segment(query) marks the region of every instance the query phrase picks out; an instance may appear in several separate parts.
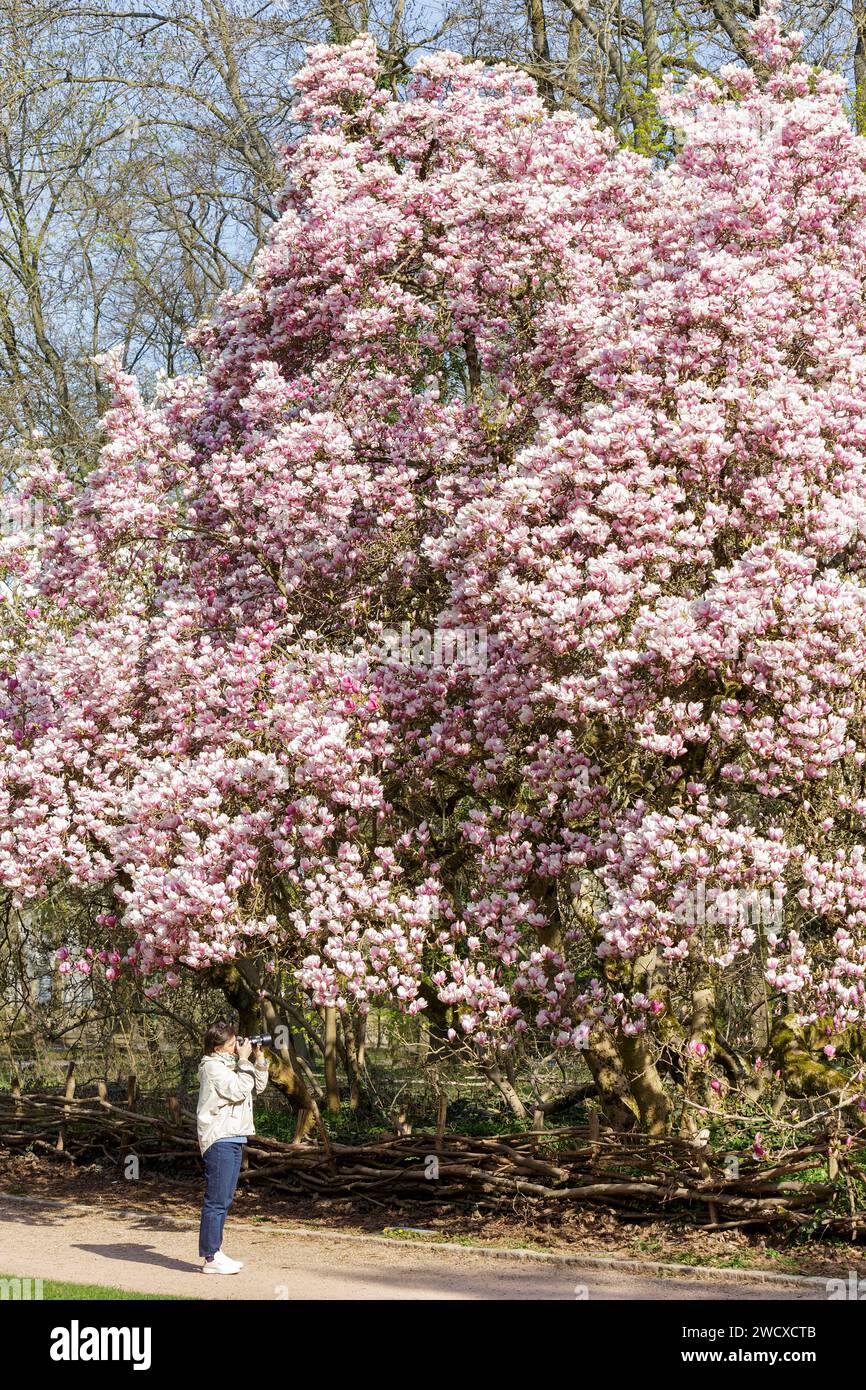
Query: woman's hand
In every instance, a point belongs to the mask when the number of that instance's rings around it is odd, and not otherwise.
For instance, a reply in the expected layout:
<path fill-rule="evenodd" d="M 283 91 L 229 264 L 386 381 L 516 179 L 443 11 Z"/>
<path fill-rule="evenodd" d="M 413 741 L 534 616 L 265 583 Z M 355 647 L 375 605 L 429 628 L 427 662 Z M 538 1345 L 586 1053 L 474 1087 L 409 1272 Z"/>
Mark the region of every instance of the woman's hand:
<path fill-rule="evenodd" d="M 263 1046 L 260 1044 L 256 1046 L 254 1061 L 254 1065 L 261 1067 L 267 1065 L 267 1062 L 264 1051 Z"/>
<path fill-rule="evenodd" d="M 249 1060 L 252 1049 L 252 1043 L 248 1038 L 238 1043 L 237 1055 L 240 1061 L 244 1062 Z"/>

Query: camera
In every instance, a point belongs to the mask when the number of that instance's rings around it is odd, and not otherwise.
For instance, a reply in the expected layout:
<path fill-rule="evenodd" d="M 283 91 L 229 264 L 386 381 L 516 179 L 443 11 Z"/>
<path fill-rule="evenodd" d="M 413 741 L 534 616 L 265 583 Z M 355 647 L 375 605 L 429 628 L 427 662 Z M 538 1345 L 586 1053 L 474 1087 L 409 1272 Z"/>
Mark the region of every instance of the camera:
<path fill-rule="evenodd" d="M 238 1044 L 248 1041 L 255 1046 L 269 1044 L 272 1040 L 272 1035 L 265 1034 L 261 1035 L 253 1035 L 246 1038 L 242 1037 L 238 1037 Z"/>

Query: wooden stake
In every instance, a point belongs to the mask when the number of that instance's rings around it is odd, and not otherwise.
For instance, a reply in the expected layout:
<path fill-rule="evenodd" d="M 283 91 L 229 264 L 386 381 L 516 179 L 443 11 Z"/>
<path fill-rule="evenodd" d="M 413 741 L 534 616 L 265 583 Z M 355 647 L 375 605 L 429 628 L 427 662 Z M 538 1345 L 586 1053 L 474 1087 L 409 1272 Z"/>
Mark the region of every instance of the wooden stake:
<path fill-rule="evenodd" d="M 72 1102 L 75 1094 L 75 1062 L 73 1058 L 68 1064 L 65 1087 L 65 1102 Z M 65 1151 L 66 1133 L 65 1120 L 72 1114 L 71 1105 L 64 1104 L 63 1113 L 64 1121 L 60 1126 L 56 1146 L 57 1151 L 61 1152 Z"/>
<path fill-rule="evenodd" d="M 443 1147 L 448 1105 L 447 1095 L 444 1090 L 440 1090 L 438 1101 L 438 1111 L 435 1144 L 435 1148 L 437 1152 L 441 1152 Z"/>

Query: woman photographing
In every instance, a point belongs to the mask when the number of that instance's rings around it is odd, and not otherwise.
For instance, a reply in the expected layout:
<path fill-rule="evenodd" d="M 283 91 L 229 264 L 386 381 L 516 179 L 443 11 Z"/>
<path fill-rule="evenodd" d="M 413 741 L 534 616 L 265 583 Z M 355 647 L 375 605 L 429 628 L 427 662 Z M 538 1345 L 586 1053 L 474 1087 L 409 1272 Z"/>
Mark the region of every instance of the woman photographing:
<path fill-rule="evenodd" d="M 257 1046 L 252 1061 L 253 1045 L 249 1039 L 239 1040 L 232 1025 L 220 1020 L 208 1029 L 204 1043 L 204 1056 L 199 1066 L 200 1087 L 197 1108 L 197 1128 L 205 1175 L 205 1193 L 200 1225 L 199 1248 L 203 1273 L 225 1275 L 238 1273 L 243 1263 L 230 1259 L 222 1250 L 223 1230 L 228 1210 L 235 1195 L 243 1154 L 243 1146 L 254 1133 L 252 1097 L 265 1089 L 268 1079 L 268 1065 L 261 1045 Z"/>

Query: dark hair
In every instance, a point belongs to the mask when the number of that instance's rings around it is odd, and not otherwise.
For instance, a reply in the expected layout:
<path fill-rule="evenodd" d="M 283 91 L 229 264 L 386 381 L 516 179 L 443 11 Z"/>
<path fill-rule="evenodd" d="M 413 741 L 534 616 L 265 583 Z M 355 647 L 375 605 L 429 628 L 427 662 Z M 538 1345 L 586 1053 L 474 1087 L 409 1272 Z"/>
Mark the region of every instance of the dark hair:
<path fill-rule="evenodd" d="M 204 1044 L 204 1051 L 206 1055 L 212 1054 L 217 1047 L 221 1046 L 237 1033 L 235 1027 L 225 1020 L 221 1019 L 211 1024 L 205 1035 Z"/>

